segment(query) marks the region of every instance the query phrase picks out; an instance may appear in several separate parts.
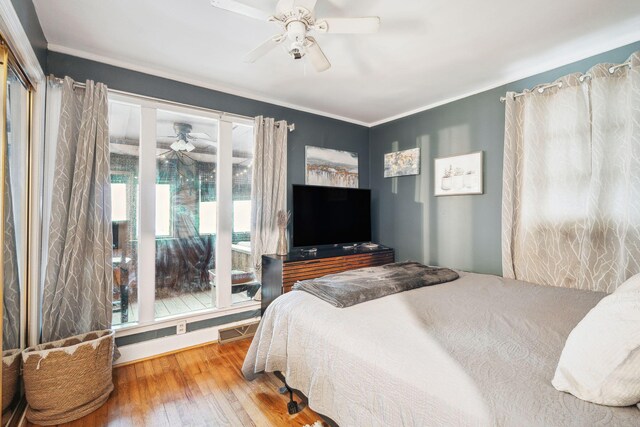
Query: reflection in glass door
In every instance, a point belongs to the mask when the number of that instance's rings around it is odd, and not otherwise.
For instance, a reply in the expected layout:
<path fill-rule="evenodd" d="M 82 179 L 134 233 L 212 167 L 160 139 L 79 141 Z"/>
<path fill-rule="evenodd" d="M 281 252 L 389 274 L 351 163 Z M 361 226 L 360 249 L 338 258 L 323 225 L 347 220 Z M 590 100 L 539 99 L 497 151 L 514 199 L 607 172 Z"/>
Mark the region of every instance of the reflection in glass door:
<path fill-rule="evenodd" d="M 232 278 L 231 282 L 232 288 L 232 304 L 240 303 L 251 300 L 256 294 L 261 285 L 256 279 L 251 257 L 251 194 L 253 151 L 253 126 L 234 123 L 232 127 L 233 160 L 232 213 L 233 217 L 232 224 Z"/>
<path fill-rule="evenodd" d="M 210 118 L 158 109 L 157 113 L 156 146 L 156 202 L 155 219 L 156 223 L 155 258 L 155 317 L 159 318 L 213 308 L 215 304 L 211 286 L 215 283 L 216 266 L 215 261 L 217 215 L 216 172 L 218 149 L 218 121 Z"/>
<path fill-rule="evenodd" d="M 113 247 L 112 260 L 114 285 L 113 294 L 113 324 L 118 325 L 137 322 L 139 317 L 138 284 L 139 280 L 138 263 L 138 231 L 139 205 L 138 201 L 140 150 L 140 128 L 141 112 L 139 106 L 125 103 L 109 102 L 109 126 L 111 182 Z"/>
<path fill-rule="evenodd" d="M 175 316 L 205 315 L 218 309 L 228 309 L 234 304 L 252 300 L 260 285 L 256 283 L 251 258 L 251 173 L 253 158 L 253 120 L 224 116 L 217 112 L 124 95 L 110 94 L 110 140 L 111 162 L 114 288 L 113 324 L 125 326 L 136 323 L 144 327 L 158 320 L 173 321 Z"/>
<path fill-rule="evenodd" d="M 27 267 L 29 168 L 30 89 L 4 46 L 0 46 L 2 54 L 2 88 L 3 100 L 1 104 L 2 116 L 2 136 L 0 169 L 2 194 L 1 210 L 2 216 L 1 231 L 3 296 L 2 301 L 3 315 L 2 326 L 2 426 L 10 421 L 13 412 L 18 405 L 21 396 L 20 363 L 20 354 L 25 345 L 26 307 L 25 291 Z"/>

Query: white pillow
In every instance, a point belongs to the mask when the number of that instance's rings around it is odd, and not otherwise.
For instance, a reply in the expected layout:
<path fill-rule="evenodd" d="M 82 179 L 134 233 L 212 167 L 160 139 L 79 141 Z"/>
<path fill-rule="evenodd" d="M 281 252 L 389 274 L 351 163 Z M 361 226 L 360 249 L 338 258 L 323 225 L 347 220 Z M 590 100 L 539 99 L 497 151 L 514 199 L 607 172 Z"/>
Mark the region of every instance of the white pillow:
<path fill-rule="evenodd" d="M 630 406 L 640 402 L 640 275 L 636 275 L 627 281 L 614 292 L 601 300 L 578 324 L 569 335 L 559 361 L 552 383 L 557 390 L 568 392 L 581 399 L 599 404 L 613 406 Z"/>

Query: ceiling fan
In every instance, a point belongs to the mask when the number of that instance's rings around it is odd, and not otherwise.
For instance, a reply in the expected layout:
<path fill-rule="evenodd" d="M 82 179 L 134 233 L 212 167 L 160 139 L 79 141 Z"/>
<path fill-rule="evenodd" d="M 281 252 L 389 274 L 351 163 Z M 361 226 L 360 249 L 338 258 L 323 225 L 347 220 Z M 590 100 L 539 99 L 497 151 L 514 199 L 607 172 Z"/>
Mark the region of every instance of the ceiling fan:
<path fill-rule="evenodd" d="M 296 61 L 307 56 L 313 67 L 320 73 L 327 70 L 332 66 L 319 46 L 314 37 L 308 35 L 312 31 L 324 33 L 346 34 L 375 33 L 380 27 L 380 17 L 340 18 L 315 19 L 314 11 L 316 0 L 279 0 L 276 6 L 276 11 L 273 15 L 251 6 L 246 5 L 235 0 L 211 0 L 212 6 L 247 16 L 252 18 L 277 24 L 282 29 L 281 33 L 270 38 L 245 56 L 245 61 L 253 63 L 273 49 L 284 42 L 288 42 L 288 52 Z"/>
<path fill-rule="evenodd" d="M 175 141 L 170 146 L 171 149 L 176 152 L 190 152 L 197 148 L 193 143 L 193 142 L 201 140 L 211 144 L 215 142 L 210 139 L 209 135 L 205 133 L 192 133 L 192 124 L 177 122 L 173 124 L 175 135 L 166 136 L 166 138 L 175 138 Z"/>

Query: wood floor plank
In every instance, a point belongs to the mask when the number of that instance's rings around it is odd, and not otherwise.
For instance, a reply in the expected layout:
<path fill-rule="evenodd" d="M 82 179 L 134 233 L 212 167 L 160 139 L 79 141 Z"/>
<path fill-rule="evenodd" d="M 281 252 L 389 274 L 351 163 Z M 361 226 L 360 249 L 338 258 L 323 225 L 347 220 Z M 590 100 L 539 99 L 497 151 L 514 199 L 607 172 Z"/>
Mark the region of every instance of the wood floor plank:
<path fill-rule="evenodd" d="M 158 388 L 162 391 L 160 398 L 164 410 L 170 426 L 180 425 L 180 416 L 176 405 L 175 398 L 176 392 L 169 387 L 166 378 L 164 367 L 161 358 L 155 358 L 150 361 L 152 365 Z"/>
<path fill-rule="evenodd" d="M 177 314 L 186 313 L 190 311 L 188 306 L 179 298 L 173 297 L 170 298 L 162 299 L 170 314 Z"/>
<path fill-rule="evenodd" d="M 288 396 L 279 395 L 276 390 L 282 383 L 272 374 L 266 374 L 249 383 L 241 374 L 242 362 L 249 347 L 250 340 L 241 340 L 222 345 L 213 344 L 121 367 L 116 368 L 113 375 L 114 389 L 106 404 L 94 412 L 81 419 L 64 425 L 64 427 L 185 426 L 220 426 L 241 427 L 300 426 L 312 424 L 321 418 L 307 407 L 300 413 L 292 416 L 287 413 Z"/>
<path fill-rule="evenodd" d="M 185 293 L 180 296 L 180 297 L 184 304 L 188 306 L 190 311 L 201 310 L 206 308 L 206 306 L 198 299 L 191 293 Z"/>
<path fill-rule="evenodd" d="M 212 307 L 213 303 L 212 295 L 211 294 L 212 290 L 208 290 L 210 291 L 193 293 L 192 295 L 200 301 L 204 306 L 208 308 Z"/>
<path fill-rule="evenodd" d="M 167 316 L 171 314 L 162 300 L 156 300 L 154 304 L 155 316 L 156 318 L 163 317 Z"/>

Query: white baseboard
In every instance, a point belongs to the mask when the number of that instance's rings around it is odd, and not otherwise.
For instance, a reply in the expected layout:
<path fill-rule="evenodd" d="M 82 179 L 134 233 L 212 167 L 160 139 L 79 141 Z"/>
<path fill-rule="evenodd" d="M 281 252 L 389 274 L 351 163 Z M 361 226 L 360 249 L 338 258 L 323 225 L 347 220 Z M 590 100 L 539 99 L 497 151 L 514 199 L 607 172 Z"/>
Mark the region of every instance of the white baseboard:
<path fill-rule="evenodd" d="M 241 325 L 254 322 L 260 319 L 259 316 L 209 328 L 201 329 L 183 334 L 179 335 L 174 335 L 120 347 L 119 349 L 121 356 L 116 362 L 114 366 L 120 365 L 176 351 L 190 347 L 218 341 L 218 329 Z"/>

